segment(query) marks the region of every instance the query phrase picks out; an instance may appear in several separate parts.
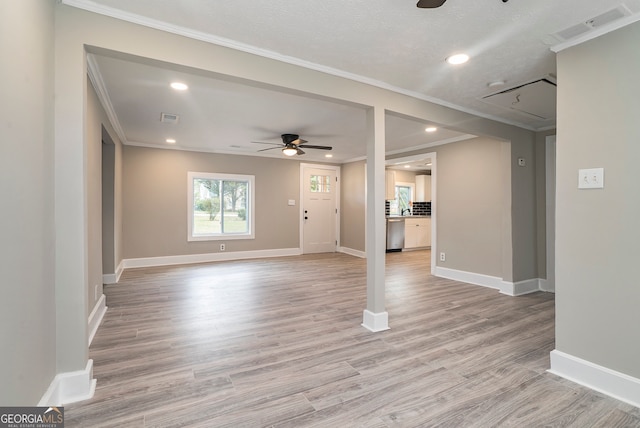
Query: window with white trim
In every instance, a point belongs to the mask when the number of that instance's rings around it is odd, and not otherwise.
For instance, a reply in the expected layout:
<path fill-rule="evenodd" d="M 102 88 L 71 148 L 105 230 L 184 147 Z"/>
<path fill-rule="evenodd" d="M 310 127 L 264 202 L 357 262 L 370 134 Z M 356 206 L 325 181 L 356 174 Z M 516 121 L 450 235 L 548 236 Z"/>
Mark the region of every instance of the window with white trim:
<path fill-rule="evenodd" d="M 188 172 L 188 241 L 195 241 L 227 239 L 251 239 L 255 238 L 254 225 L 254 194 L 255 176 L 249 175 Z"/>

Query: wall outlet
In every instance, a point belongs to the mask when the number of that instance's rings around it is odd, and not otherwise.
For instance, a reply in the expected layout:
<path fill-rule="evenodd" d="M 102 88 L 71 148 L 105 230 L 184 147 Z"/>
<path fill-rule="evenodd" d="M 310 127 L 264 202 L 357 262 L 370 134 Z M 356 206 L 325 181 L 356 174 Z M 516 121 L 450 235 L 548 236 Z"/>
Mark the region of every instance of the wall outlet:
<path fill-rule="evenodd" d="M 445 252 L 441 252 L 440 255 L 440 260 L 441 262 L 445 262 L 446 260 L 446 256 Z"/>
<path fill-rule="evenodd" d="M 220 251 L 225 251 L 226 247 L 225 244 L 220 244 Z"/>

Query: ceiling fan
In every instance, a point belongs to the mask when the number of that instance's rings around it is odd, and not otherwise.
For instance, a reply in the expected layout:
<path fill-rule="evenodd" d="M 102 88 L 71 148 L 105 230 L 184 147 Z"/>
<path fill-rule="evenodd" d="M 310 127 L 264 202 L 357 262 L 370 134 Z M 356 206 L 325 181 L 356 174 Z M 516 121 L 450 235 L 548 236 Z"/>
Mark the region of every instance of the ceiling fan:
<path fill-rule="evenodd" d="M 282 143 L 255 142 L 251 142 L 255 144 L 268 144 L 277 146 L 258 150 L 258 152 L 266 151 L 281 148 L 282 151 L 286 156 L 301 155 L 305 153 L 301 148 L 309 149 L 332 150 L 332 146 L 308 145 L 306 140 L 302 139 L 296 134 L 281 134 Z"/>
<path fill-rule="evenodd" d="M 447 0 L 419 0 L 417 3 L 417 7 L 420 8 L 437 8 L 443 5 L 446 1 Z M 502 0 L 503 4 L 504 3 L 508 2 L 508 0 Z"/>

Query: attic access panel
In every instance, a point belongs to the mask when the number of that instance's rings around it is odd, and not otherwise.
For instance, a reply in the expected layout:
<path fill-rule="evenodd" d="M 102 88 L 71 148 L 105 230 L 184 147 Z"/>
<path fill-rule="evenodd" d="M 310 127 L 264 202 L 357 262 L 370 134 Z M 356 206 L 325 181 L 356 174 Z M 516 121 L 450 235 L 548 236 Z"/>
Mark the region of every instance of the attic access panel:
<path fill-rule="evenodd" d="M 539 119 L 546 120 L 555 119 L 556 115 L 556 84 L 547 78 L 543 78 L 535 81 L 483 97 L 482 100 L 490 104 L 505 108 Z"/>

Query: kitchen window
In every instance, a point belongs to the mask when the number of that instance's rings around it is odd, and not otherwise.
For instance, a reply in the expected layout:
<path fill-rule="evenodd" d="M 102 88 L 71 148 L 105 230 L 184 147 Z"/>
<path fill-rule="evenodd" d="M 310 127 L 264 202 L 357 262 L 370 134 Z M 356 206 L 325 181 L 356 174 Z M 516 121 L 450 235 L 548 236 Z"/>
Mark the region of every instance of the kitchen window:
<path fill-rule="evenodd" d="M 390 201 L 390 215 L 402 215 L 404 211 L 402 210 L 411 210 L 414 198 L 415 192 L 415 184 L 411 183 L 399 183 L 397 182 L 395 186 L 395 199 Z"/>
<path fill-rule="evenodd" d="M 254 225 L 254 189 L 255 177 L 251 175 L 224 174 L 210 173 L 188 172 L 188 241 L 197 241 L 227 239 L 251 239 L 255 238 Z"/>

